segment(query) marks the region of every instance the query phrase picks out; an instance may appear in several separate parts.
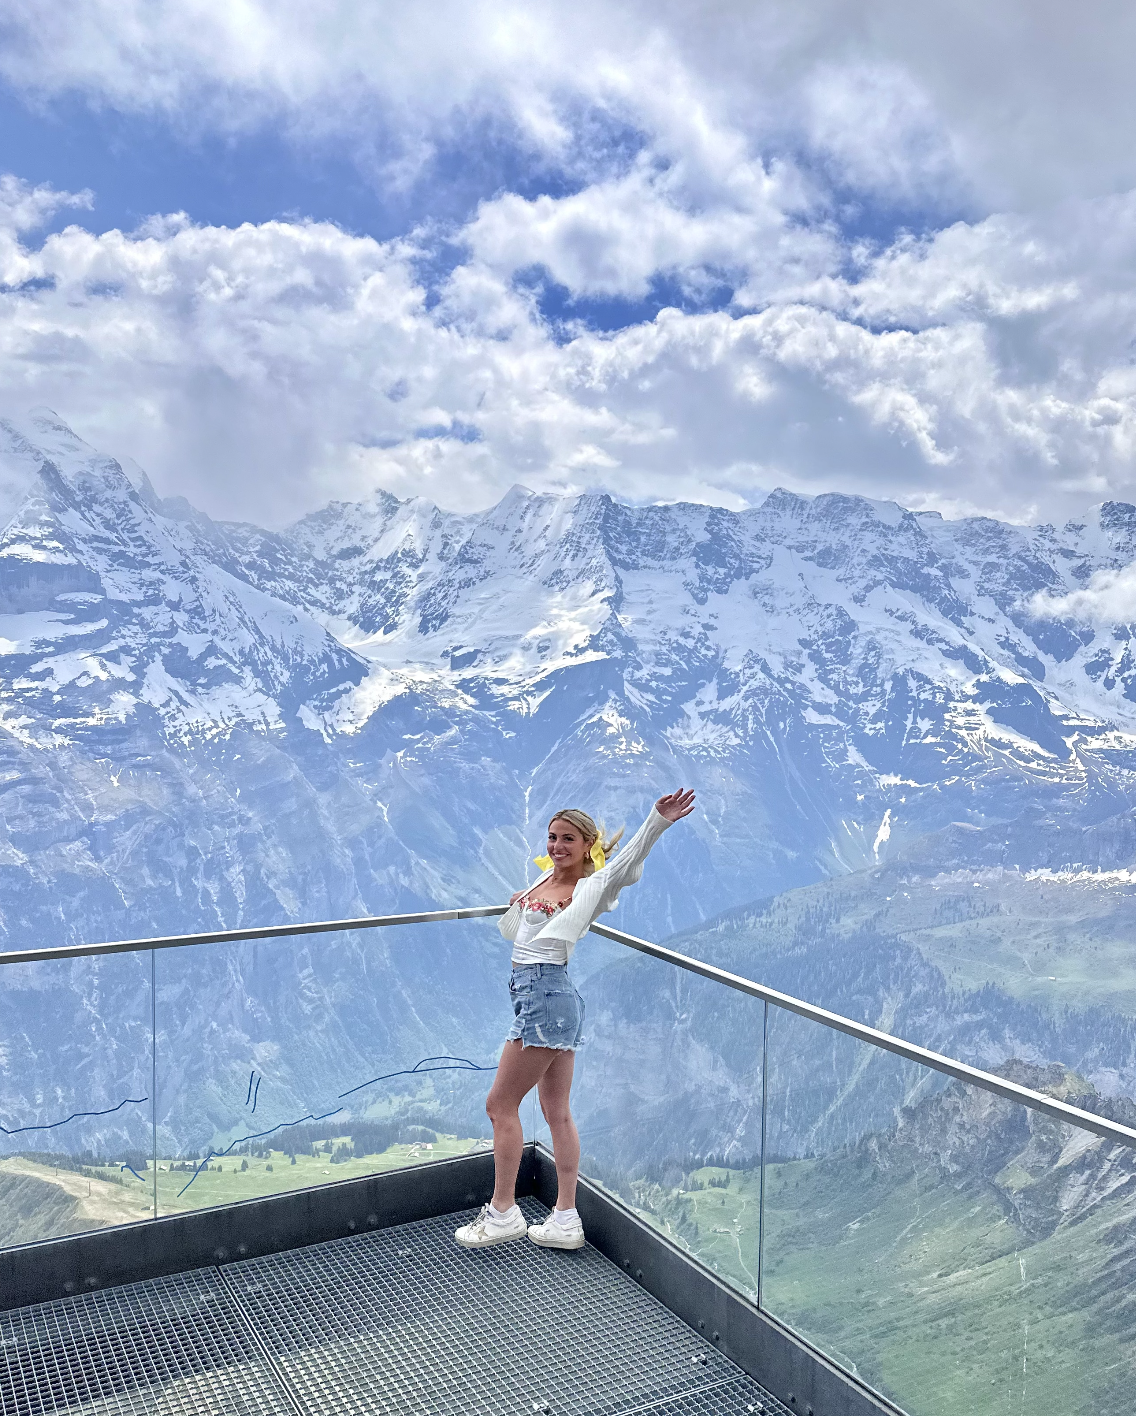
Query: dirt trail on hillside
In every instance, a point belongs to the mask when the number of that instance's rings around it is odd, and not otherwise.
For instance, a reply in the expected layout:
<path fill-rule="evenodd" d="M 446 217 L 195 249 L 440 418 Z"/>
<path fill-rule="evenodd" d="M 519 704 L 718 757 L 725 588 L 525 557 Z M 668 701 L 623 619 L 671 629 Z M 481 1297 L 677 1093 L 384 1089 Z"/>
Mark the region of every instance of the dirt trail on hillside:
<path fill-rule="evenodd" d="M 91 1179 L 71 1171 L 55 1169 L 51 1166 L 17 1157 L 0 1160 L 0 1176 L 6 1175 L 30 1178 L 54 1187 L 72 1203 L 68 1205 L 68 1232 L 135 1222 L 152 1214 L 152 1206 L 148 1192 L 136 1181 L 130 1188 L 97 1179 Z"/>

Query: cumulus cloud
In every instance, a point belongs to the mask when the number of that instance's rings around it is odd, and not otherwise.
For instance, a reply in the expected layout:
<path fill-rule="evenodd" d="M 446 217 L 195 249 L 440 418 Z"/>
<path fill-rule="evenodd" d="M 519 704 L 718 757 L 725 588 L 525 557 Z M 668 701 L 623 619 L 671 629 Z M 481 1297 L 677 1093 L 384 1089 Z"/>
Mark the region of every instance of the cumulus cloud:
<path fill-rule="evenodd" d="M 1136 156 L 1113 132 L 1136 100 L 1116 61 L 1136 20 L 1109 0 L 1094 10 L 1092 46 L 1055 10 L 1046 31 L 1036 5 L 909 7 L 895 1 L 722 4 L 711 12 L 680 2 L 527 6 L 434 0 L 427 10 L 364 6 L 353 0 L 198 0 L 172 7 L 139 0 L 80 0 L 62 10 L 41 0 L 11 0 L 0 23 L 0 75 L 41 99 L 62 93 L 216 129 L 274 123 L 298 134 L 334 133 L 381 156 L 387 181 L 411 181 L 436 145 L 488 114 L 507 125 L 517 151 L 555 180 L 486 197 L 464 224 L 379 242 L 320 222 L 281 221 L 227 230 L 160 213 L 132 234 L 69 228 L 36 243 L 32 233 L 61 210 L 91 198 L 0 180 L 0 402 L 53 405 L 92 442 L 133 455 L 166 491 L 186 493 L 211 512 L 280 524 L 329 496 L 356 496 L 379 484 L 465 508 L 489 503 L 514 481 L 569 490 L 604 484 L 628 497 L 695 497 L 740 505 L 778 483 L 803 491 L 856 490 L 926 508 L 1055 517 L 1106 497 L 1136 496 L 1136 382 L 1129 345 L 1136 300 L 1136 195 Z M 541 279 L 567 290 L 569 316 L 590 301 L 636 301 L 667 287 L 689 305 L 610 333 L 541 316 Z M 919 231 L 866 240 L 845 235 L 863 213 L 922 212 Z M 1095 136 L 1072 161 L 1069 134 L 1084 133 L 1081 96 L 1093 91 Z M 1014 215 L 990 203 L 1022 199 Z"/>
<path fill-rule="evenodd" d="M 58 210 L 68 208 L 89 209 L 93 202 L 93 194 L 88 189 L 78 193 L 61 192 L 46 184 L 35 186 L 12 174 L 0 174 L 0 230 L 13 236 L 40 229 Z"/>
<path fill-rule="evenodd" d="M 485 114 L 507 117 L 527 144 L 550 154 L 563 153 L 573 145 L 570 113 L 584 100 L 636 91 L 629 77 L 637 52 L 655 49 L 648 29 L 587 0 L 575 10 L 483 1 L 436 0 L 419 7 L 380 7 L 347 0 L 194 0 L 171 6 L 144 0 L 78 0 L 64 12 L 42 0 L 12 0 L 0 22 L 0 74 L 15 88 L 43 98 L 69 92 L 125 111 L 164 113 L 186 128 L 243 129 L 281 121 L 298 133 L 348 135 L 367 147 L 389 150 L 388 176 L 424 157 L 447 126 Z"/>
<path fill-rule="evenodd" d="M 685 314 L 676 309 L 610 334 L 552 327 L 511 279 L 512 262 L 551 247 L 537 238 L 506 260 L 487 238 L 484 207 L 459 242 L 467 257 L 432 291 L 422 283 L 420 246 L 351 235 L 328 223 L 277 222 L 234 229 L 198 226 L 180 216 L 152 220 L 134 234 L 68 228 L 35 245 L 14 233 L 0 247 L 0 404 L 14 411 L 42 402 L 58 409 L 92 443 L 135 457 L 165 492 L 186 494 L 213 514 L 281 524 L 332 496 L 359 496 L 377 484 L 465 509 L 492 503 L 512 482 L 573 491 L 602 484 L 636 499 L 690 497 L 740 506 L 778 483 L 803 491 L 856 490 L 917 506 L 978 508 L 1015 519 L 1074 510 L 1108 495 L 1132 495 L 1136 386 L 1128 351 L 1127 272 L 1136 224 L 1122 201 L 1086 205 L 1064 247 L 1055 228 L 1019 219 L 957 227 L 925 242 L 907 240 L 861 264 L 858 278 L 809 272 L 758 307 Z M 771 242 L 792 228 L 766 207 Z M 10 205 L 35 201 L 32 192 L 9 184 Z M 755 260 L 751 243 L 737 240 L 738 261 Z M 1082 250 L 1112 251 L 1091 269 Z"/>
<path fill-rule="evenodd" d="M 93 195 L 88 191 L 77 193 L 61 192 L 45 184 L 34 186 L 12 174 L 0 174 L 0 266 L 4 271 L 4 283 L 10 289 L 21 289 L 27 282 L 36 280 L 37 267 L 24 248 L 22 237 L 39 229 L 60 209 L 75 208 L 90 208 Z"/>
<path fill-rule="evenodd" d="M 821 64 L 803 82 L 804 128 L 810 147 L 820 155 L 842 187 L 864 194 L 887 205 L 912 209 L 957 209 L 973 196 L 944 119 L 908 71 L 893 65 L 847 63 L 843 65 Z"/>
<path fill-rule="evenodd" d="M 799 220 L 808 205 L 792 172 L 766 167 L 743 151 L 737 151 L 728 176 L 700 201 L 694 190 L 704 184 L 682 159 L 663 167 L 648 153 L 619 178 L 598 181 L 568 196 L 525 199 L 510 192 L 482 204 L 462 236 L 475 259 L 507 277 L 537 264 L 575 297 L 641 299 L 661 275 L 696 295 L 717 279 L 771 295 L 827 273 L 840 263 L 839 247 L 825 226 L 809 227 Z M 722 134 L 723 146 L 738 146 L 736 135 Z"/>

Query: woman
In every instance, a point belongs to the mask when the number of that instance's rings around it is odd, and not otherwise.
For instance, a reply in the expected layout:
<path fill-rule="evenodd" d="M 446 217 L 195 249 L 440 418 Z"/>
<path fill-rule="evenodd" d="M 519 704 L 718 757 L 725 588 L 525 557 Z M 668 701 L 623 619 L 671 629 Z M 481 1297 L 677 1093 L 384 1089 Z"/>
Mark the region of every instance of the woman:
<path fill-rule="evenodd" d="M 480 1249 L 526 1236 L 542 1247 L 577 1250 L 586 1242 L 575 1202 L 580 1146 L 569 1106 L 575 1051 L 581 1044 L 585 1005 L 568 977 L 567 966 L 573 947 L 600 914 L 615 908 L 621 888 L 639 881 L 647 853 L 665 830 L 693 810 L 694 792 L 683 789 L 658 799 L 645 824 L 608 863 L 620 834 L 606 842 L 592 818 L 576 808 L 557 812 L 548 825 L 548 858 L 537 859 L 544 871 L 533 887 L 513 895 L 499 928 L 513 944 L 510 990 L 515 1016 L 486 1105 L 494 1136 L 495 1186 L 493 1198 L 474 1221 L 457 1229 L 454 1237 L 461 1246 Z M 543 1113 L 551 1132 L 559 1190 L 553 1214 L 543 1224 L 528 1226 L 515 1200 L 515 1185 L 524 1143 L 518 1107 L 536 1085 Z"/>

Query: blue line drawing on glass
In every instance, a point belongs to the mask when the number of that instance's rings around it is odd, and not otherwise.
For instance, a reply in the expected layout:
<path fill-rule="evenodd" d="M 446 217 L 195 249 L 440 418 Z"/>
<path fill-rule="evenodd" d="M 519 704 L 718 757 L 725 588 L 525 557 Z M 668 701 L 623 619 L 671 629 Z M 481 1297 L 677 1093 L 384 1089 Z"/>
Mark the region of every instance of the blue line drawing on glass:
<path fill-rule="evenodd" d="M 260 1139 L 279 1131 L 309 1121 L 320 1121 L 336 1114 L 345 1108 L 341 1107 L 319 1115 L 309 1114 L 291 1121 L 285 1122 L 259 1133 L 255 1133 L 236 1139 L 221 1151 L 209 1150 L 195 1169 L 191 1177 L 175 1197 L 180 1198 L 212 1159 L 220 1159 L 227 1155 L 237 1146 L 254 1139 Z"/>
<path fill-rule="evenodd" d="M 410 1069 L 403 1069 L 371 1079 L 338 1095 L 341 1099 L 367 1087 L 395 1077 L 421 1075 L 436 1071 L 461 1071 L 480 1072 L 496 1070 L 496 1064 L 485 1066 L 474 1063 L 468 1059 L 443 1054 L 422 1059 Z M 319 1121 L 338 1114 L 346 1108 L 340 1107 L 319 1115 L 308 1114 L 294 1120 L 281 1123 L 264 1131 L 237 1138 L 221 1151 L 209 1150 L 197 1166 L 190 1178 L 178 1193 L 177 1198 L 181 1197 L 211 1160 L 223 1158 L 236 1147 L 254 1139 L 262 1139 L 278 1131 L 310 1121 Z M 249 1091 L 255 1111 L 255 1097 L 252 1086 L 254 1070 L 250 1076 Z"/>
<path fill-rule="evenodd" d="M 142 1104 L 150 1099 L 148 1097 L 138 1098 L 131 1098 L 127 1097 L 115 1106 L 100 1110 L 76 1112 L 61 1120 L 46 1124 L 24 1126 L 15 1128 L 8 1128 L 0 1124 L 0 1132 L 10 1136 L 26 1132 L 47 1130 L 52 1129 L 65 1125 L 74 1120 L 114 1114 L 128 1104 Z"/>
<path fill-rule="evenodd" d="M 456 1070 L 477 1072 L 495 1070 L 497 1065 L 482 1066 L 465 1059 L 443 1054 L 438 1056 L 423 1059 L 410 1069 L 404 1069 L 379 1076 L 337 1095 L 339 1100 L 374 1084 L 397 1077 L 419 1075 L 436 1071 Z M 438 1063 L 443 1065 L 430 1066 L 429 1063 Z"/>
<path fill-rule="evenodd" d="M 145 1184 L 144 1177 L 137 1172 L 127 1161 L 120 1166 L 120 1175 L 123 1170 L 129 1170 L 133 1176 L 144 1184 Z"/>
<path fill-rule="evenodd" d="M 249 1107 L 251 1101 L 251 1113 L 255 1115 L 260 1084 L 263 1079 L 263 1074 L 257 1076 L 257 1069 L 254 1067 L 250 1072 L 250 1076 L 248 1086 L 245 1105 Z M 255 1079 L 255 1089 L 254 1090 L 254 1077 Z"/>

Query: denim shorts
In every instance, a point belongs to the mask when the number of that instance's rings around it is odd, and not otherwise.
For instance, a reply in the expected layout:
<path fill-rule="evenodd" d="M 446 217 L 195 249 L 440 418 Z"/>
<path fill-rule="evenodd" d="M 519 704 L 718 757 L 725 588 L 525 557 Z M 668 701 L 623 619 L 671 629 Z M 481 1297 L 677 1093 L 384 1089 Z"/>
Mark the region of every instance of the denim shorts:
<path fill-rule="evenodd" d="M 574 1051 L 582 1046 L 585 1006 L 569 977 L 566 964 L 529 964 L 513 966 L 509 987 L 515 1018 L 506 1041 L 520 1040 L 523 1047 L 542 1047 Z"/>

